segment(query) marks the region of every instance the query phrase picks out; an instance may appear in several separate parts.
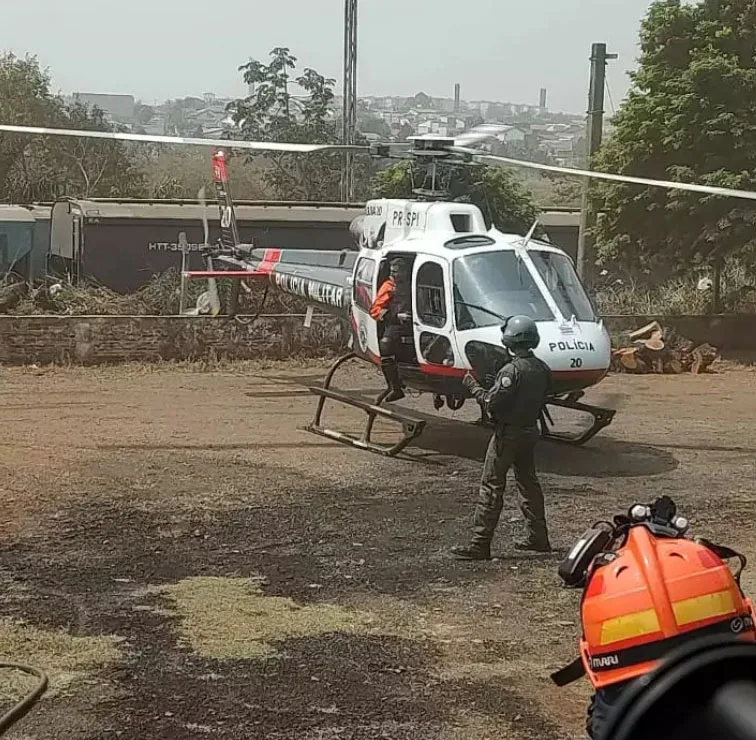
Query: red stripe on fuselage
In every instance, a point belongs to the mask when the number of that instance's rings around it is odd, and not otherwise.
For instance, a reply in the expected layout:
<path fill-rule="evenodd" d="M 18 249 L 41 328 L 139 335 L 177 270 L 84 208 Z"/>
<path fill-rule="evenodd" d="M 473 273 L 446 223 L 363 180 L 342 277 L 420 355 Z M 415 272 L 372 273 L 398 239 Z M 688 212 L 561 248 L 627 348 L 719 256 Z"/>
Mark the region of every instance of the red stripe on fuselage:
<path fill-rule="evenodd" d="M 256 270 L 220 271 L 191 271 L 183 273 L 184 277 L 191 278 L 203 278 L 207 279 L 212 278 L 252 278 L 258 275 Z"/>
<path fill-rule="evenodd" d="M 443 377 L 455 377 L 462 378 L 468 371 L 464 369 L 435 364 L 421 364 L 417 367 L 426 375 L 433 375 Z"/>
<path fill-rule="evenodd" d="M 255 270 L 256 274 L 263 275 L 269 275 L 279 262 L 283 251 L 279 249 L 266 249 L 262 260 L 259 265 Z"/>

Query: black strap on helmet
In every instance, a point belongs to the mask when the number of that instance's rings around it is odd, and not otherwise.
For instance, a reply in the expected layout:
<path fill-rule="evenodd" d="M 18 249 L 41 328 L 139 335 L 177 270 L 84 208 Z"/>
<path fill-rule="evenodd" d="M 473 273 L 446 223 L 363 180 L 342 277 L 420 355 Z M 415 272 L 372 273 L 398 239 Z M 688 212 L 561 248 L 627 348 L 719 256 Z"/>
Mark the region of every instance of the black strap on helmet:
<path fill-rule="evenodd" d="M 709 635 L 725 634 L 736 635 L 741 631 L 754 629 L 753 617 L 749 614 L 741 614 L 721 621 L 707 627 L 678 635 L 674 637 L 648 644 L 638 646 L 604 656 L 592 656 L 592 660 L 598 661 L 593 667 L 594 671 L 609 670 L 662 658 L 671 650 L 691 639 Z M 736 558 L 740 563 L 740 568 L 733 576 L 739 588 L 741 588 L 740 578 L 747 564 L 747 558 L 742 554 L 727 546 L 716 544 L 702 537 L 695 537 L 694 541 L 710 550 L 713 554 L 724 560 Z M 577 658 L 569 664 L 549 675 L 557 686 L 563 687 L 585 676 L 585 668 L 581 659 Z M 601 661 L 601 657 L 612 657 L 604 665 Z M 585 580 L 586 586 L 593 572 L 589 571 Z"/>
<path fill-rule="evenodd" d="M 660 660 L 666 656 L 670 651 L 694 640 L 718 635 L 733 636 L 754 630 L 754 622 L 750 613 L 743 613 L 730 616 L 713 624 L 681 633 L 672 637 L 623 649 L 590 656 L 591 669 L 597 673 L 629 667 L 643 663 Z M 582 659 L 578 658 L 569 664 L 551 674 L 552 681 L 558 686 L 564 686 L 577 680 L 586 674 Z"/>

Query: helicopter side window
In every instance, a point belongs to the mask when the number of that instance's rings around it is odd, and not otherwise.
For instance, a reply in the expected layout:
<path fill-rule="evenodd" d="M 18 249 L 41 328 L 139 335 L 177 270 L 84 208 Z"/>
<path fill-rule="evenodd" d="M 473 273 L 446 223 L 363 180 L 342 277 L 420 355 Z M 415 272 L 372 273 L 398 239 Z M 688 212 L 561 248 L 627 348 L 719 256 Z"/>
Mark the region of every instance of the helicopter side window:
<path fill-rule="evenodd" d="M 419 339 L 420 351 L 424 359 L 430 363 L 450 366 L 454 364 L 454 355 L 450 340 L 446 336 L 424 331 L 420 334 Z"/>
<path fill-rule="evenodd" d="M 446 324 L 447 316 L 443 269 L 438 263 L 427 262 L 418 269 L 416 281 L 416 291 L 417 315 L 420 321 L 427 326 L 441 328 Z"/>
<path fill-rule="evenodd" d="M 353 299 L 356 306 L 365 311 L 369 311 L 373 300 L 373 278 L 375 270 L 375 261 L 368 258 L 362 258 L 359 263 L 357 268 L 353 290 Z"/>

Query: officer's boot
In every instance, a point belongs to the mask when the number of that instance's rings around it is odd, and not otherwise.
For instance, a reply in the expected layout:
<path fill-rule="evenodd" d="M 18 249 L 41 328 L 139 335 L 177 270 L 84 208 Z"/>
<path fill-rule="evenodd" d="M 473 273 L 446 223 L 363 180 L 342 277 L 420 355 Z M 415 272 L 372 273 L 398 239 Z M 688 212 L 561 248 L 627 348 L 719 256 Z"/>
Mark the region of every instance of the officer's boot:
<path fill-rule="evenodd" d="M 521 551 L 541 553 L 551 553 L 552 551 L 551 545 L 548 540 L 535 541 L 527 540 L 515 542 L 514 546 L 516 550 Z"/>
<path fill-rule="evenodd" d="M 395 402 L 405 397 L 402 387 L 398 366 L 394 357 L 388 357 L 381 360 L 381 368 L 390 390 L 389 394 L 385 397 L 384 402 Z"/>
<path fill-rule="evenodd" d="M 450 549 L 452 553 L 458 560 L 491 560 L 490 543 L 474 541 L 465 546 L 455 546 Z"/>
<path fill-rule="evenodd" d="M 547 529 L 545 523 L 541 523 L 530 528 L 525 539 L 514 542 L 514 548 L 519 551 L 525 551 L 541 553 L 548 553 L 552 552 Z"/>

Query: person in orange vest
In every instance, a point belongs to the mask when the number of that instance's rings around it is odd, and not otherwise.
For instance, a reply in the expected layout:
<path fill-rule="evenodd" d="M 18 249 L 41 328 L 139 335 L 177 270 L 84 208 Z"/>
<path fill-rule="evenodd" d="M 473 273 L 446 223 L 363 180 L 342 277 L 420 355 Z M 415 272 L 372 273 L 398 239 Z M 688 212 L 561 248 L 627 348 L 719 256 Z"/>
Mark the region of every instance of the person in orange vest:
<path fill-rule="evenodd" d="M 384 400 L 389 403 L 405 398 L 396 357 L 403 333 L 402 325 L 411 319 L 411 284 L 408 266 L 403 258 L 397 257 L 390 261 L 390 275 L 381 285 L 370 309 L 370 314 L 383 328 L 383 334 L 380 340 L 381 368 L 389 388 L 389 394 Z"/>

